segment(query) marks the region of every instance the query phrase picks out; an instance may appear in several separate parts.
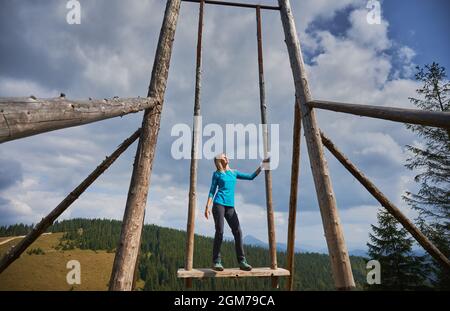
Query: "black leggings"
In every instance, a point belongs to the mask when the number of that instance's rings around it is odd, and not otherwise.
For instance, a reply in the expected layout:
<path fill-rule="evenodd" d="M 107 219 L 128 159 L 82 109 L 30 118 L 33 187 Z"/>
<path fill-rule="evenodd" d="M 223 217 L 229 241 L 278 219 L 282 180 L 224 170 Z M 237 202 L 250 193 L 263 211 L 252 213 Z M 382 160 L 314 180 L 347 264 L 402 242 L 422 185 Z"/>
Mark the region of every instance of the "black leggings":
<path fill-rule="evenodd" d="M 237 258 L 238 262 L 242 261 L 245 257 L 243 246 L 243 241 L 241 228 L 239 222 L 238 216 L 236 212 L 234 207 L 230 206 L 225 206 L 218 204 L 214 203 L 212 210 L 213 215 L 215 223 L 215 235 L 213 249 L 213 263 L 221 260 L 220 250 L 223 239 L 224 219 L 225 218 L 232 231 L 234 237 L 236 253 Z"/>

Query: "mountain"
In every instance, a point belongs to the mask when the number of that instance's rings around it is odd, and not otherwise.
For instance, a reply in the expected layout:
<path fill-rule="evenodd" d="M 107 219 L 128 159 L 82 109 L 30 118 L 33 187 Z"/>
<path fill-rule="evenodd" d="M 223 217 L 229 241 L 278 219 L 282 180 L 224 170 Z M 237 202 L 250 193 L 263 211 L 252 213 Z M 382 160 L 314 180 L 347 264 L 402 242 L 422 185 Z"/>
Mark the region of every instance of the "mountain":
<path fill-rule="evenodd" d="M 246 235 L 244 238 L 244 244 L 256 246 L 268 249 L 269 248 L 269 244 L 260 240 L 257 238 L 251 235 Z M 327 252 L 326 250 L 324 251 L 315 247 L 307 245 L 303 246 L 305 247 L 301 247 L 295 246 L 294 251 L 295 249 L 295 253 L 315 253 L 326 254 Z M 278 242 L 277 245 L 277 250 L 280 251 L 285 252 L 287 249 L 287 244 Z M 230 240 L 233 241 L 233 239 Z"/>

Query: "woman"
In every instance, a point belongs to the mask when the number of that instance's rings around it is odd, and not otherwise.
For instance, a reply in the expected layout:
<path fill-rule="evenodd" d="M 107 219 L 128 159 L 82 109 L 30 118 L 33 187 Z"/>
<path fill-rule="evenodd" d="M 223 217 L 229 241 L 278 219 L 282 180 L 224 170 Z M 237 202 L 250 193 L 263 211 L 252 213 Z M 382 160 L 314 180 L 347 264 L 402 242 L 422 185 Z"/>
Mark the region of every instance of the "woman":
<path fill-rule="evenodd" d="M 212 211 L 215 224 L 215 235 L 213 249 L 213 269 L 217 271 L 223 271 L 224 268 L 221 262 L 220 249 L 223 239 L 224 217 L 232 231 L 234 238 L 237 259 L 241 270 L 250 271 L 253 267 L 247 263 L 244 252 L 243 246 L 242 233 L 237 214 L 234 207 L 234 198 L 236 179 L 252 180 L 259 174 L 265 165 L 268 165 L 269 159 L 265 159 L 253 174 L 246 174 L 229 168 L 229 161 L 225 154 L 220 154 L 213 159 L 217 170 L 213 173 L 212 182 L 205 210 L 205 216 L 208 220 L 210 213 L 209 206 L 213 203 Z"/>

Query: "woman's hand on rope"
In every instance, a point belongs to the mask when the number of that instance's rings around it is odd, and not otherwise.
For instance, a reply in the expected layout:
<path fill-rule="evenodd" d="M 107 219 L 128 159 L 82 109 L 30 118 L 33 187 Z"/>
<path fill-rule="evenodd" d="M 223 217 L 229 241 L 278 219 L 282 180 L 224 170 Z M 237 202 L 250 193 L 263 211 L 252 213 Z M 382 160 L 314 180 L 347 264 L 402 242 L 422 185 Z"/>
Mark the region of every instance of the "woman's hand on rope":
<path fill-rule="evenodd" d="M 269 156 L 261 162 L 260 167 L 261 170 L 270 170 L 270 156 Z"/>

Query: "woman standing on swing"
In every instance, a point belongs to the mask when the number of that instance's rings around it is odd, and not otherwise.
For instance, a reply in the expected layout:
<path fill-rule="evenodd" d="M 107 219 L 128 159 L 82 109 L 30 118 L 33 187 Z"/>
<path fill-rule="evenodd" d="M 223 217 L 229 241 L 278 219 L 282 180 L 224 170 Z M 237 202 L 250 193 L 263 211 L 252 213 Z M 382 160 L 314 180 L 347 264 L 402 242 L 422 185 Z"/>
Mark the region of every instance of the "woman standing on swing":
<path fill-rule="evenodd" d="M 209 207 L 213 203 L 212 212 L 215 224 L 215 235 L 213 249 L 213 269 L 217 271 L 223 271 L 224 269 L 221 260 L 220 250 L 223 238 L 224 218 L 226 220 L 232 231 L 234 238 L 237 259 L 241 270 L 250 271 L 253 267 L 247 263 L 244 252 L 243 243 L 242 232 L 237 214 L 234 207 L 234 201 L 235 185 L 237 179 L 252 180 L 258 175 L 265 166 L 269 164 L 269 158 L 265 159 L 253 174 L 248 174 L 242 173 L 236 170 L 232 170 L 229 166 L 229 161 L 225 154 L 220 154 L 213 159 L 217 170 L 213 173 L 211 186 L 205 210 L 205 217 L 208 219 L 211 212 Z"/>

